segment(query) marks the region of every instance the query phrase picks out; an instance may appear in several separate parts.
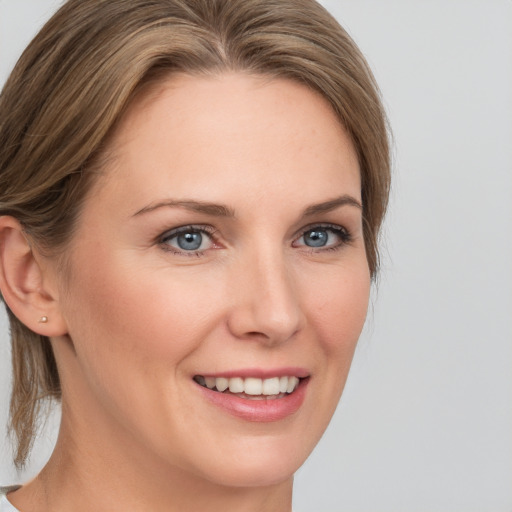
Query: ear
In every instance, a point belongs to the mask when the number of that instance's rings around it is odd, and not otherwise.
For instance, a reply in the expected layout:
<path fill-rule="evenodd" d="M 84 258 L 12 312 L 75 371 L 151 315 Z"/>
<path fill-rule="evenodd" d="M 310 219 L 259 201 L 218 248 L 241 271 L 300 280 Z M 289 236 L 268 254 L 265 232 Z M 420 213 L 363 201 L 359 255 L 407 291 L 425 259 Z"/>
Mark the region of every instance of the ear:
<path fill-rule="evenodd" d="M 59 308 L 59 303 L 56 283 L 51 274 L 48 264 L 42 265 L 43 258 L 39 256 L 29 242 L 19 222 L 11 216 L 0 216 L 0 289 L 6 303 L 17 318 L 30 329 L 38 334 L 45 336 L 60 336 L 67 333 L 67 328 Z"/>

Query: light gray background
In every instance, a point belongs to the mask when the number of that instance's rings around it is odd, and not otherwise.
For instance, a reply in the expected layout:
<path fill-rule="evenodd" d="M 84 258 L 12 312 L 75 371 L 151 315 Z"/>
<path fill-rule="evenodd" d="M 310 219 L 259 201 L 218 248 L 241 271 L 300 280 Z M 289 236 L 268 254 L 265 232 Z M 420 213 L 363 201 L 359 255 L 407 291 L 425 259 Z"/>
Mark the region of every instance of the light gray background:
<path fill-rule="evenodd" d="M 391 208 L 386 226 L 382 278 L 342 402 L 324 439 L 296 478 L 295 506 L 296 512 L 315 511 L 388 512 L 511 512 L 512 504 L 512 0 L 327 0 L 323 2 L 355 38 L 370 62 L 381 86 L 395 136 L 394 184 Z M 0 0 L 0 84 L 4 81 L 20 52 L 59 2 L 54 0 Z M 2 439 L 0 458 L 0 484 L 22 481 L 37 471 L 51 450 L 56 424 L 56 416 L 42 435 L 28 472 L 18 476 L 10 465 L 8 443 Z M 6 422 L 10 378 L 7 330 L 2 316 L 0 351 L 0 429 Z"/>

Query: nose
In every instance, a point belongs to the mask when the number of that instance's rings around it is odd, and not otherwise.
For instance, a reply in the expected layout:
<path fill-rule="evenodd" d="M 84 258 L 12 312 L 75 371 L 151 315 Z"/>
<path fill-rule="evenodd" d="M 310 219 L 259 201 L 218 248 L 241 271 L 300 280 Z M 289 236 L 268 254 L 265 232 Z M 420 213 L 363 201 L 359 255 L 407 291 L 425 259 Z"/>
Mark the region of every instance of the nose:
<path fill-rule="evenodd" d="M 231 333 L 240 339 L 259 341 L 268 345 L 280 344 L 292 338 L 302 327 L 304 323 L 304 315 L 301 306 L 297 283 L 292 270 L 281 255 L 275 256 L 258 256 L 242 265 L 236 275 L 237 279 L 233 291 L 233 306 L 228 317 L 228 325 Z"/>

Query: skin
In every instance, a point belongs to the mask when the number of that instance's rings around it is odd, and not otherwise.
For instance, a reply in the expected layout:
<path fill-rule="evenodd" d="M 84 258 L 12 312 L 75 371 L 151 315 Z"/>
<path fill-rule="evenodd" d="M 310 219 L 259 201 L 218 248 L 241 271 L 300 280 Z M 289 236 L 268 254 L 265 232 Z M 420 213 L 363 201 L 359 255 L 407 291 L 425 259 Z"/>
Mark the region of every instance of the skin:
<path fill-rule="evenodd" d="M 68 272 L 60 272 L 54 262 L 37 257 L 42 281 L 56 304 L 47 324 L 34 327 L 46 333 L 58 322 L 52 341 L 63 385 L 62 425 L 56 449 L 46 468 L 34 481 L 8 497 L 20 510 L 173 511 L 183 510 L 289 512 L 293 475 L 315 446 L 331 418 L 341 394 L 367 310 L 370 280 L 363 239 L 359 168 L 352 142 L 323 98 L 302 85 L 283 79 L 271 79 L 235 73 L 210 77 L 174 76 L 134 102 L 111 141 L 112 157 L 87 198 L 68 251 Z M 301 367 L 310 375 L 304 402 L 297 412 L 277 422 L 251 422 L 234 416 L 208 402 L 192 376 L 219 373 L 242 368 L 274 368 Z M 204 235 L 200 253 L 186 253 L 168 232 L 188 224 L 214 230 L 213 236 Z M 154 206 L 170 201 L 203 201 L 226 206 L 234 216 L 221 216 L 180 206 Z M 310 248 L 303 235 L 315 226 L 328 236 L 327 246 Z M 349 197 L 345 203 L 303 216 L 307 207 Z"/>

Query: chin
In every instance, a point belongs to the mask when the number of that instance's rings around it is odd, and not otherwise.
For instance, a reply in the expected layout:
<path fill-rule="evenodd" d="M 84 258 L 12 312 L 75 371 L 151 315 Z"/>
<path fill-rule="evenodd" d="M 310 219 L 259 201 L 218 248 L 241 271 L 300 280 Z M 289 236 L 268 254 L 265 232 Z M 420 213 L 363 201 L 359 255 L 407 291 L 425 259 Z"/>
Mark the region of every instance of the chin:
<path fill-rule="evenodd" d="M 235 446 L 226 447 L 218 452 L 218 456 L 206 456 L 200 463 L 202 477 L 219 485 L 239 488 L 246 487 L 260 487 L 275 486 L 292 479 L 294 474 L 303 464 L 316 444 L 316 439 L 306 440 L 302 437 L 289 433 L 289 435 L 272 437 L 265 436 L 255 439 L 239 439 Z"/>
<path fill-rule="evenodd" d="M 284 457 L 277 461 L 275 457 L 259 457 L 258 460 L 240 460 L 234 464 L 224 464 L 222 468 L 218 468 L 212 473 L 210 473 L 209 480 L 219 485 L 230 487 L 242 488 L 255 487 L 268 487 L 275 486 L 292 479 L 294 474 L 304 461 L 305 459 L 298 460 L 293 457 Z"/>

